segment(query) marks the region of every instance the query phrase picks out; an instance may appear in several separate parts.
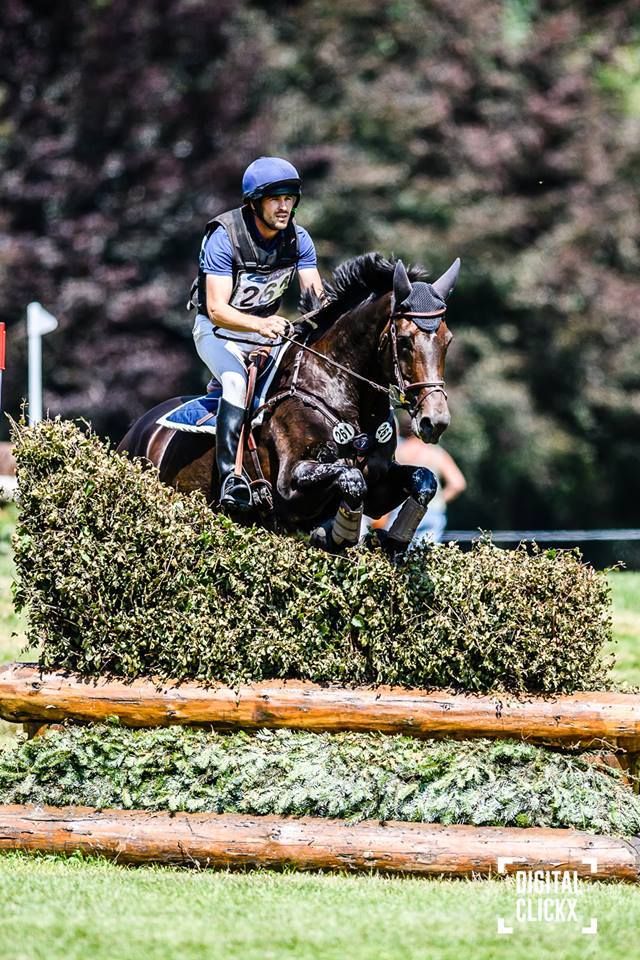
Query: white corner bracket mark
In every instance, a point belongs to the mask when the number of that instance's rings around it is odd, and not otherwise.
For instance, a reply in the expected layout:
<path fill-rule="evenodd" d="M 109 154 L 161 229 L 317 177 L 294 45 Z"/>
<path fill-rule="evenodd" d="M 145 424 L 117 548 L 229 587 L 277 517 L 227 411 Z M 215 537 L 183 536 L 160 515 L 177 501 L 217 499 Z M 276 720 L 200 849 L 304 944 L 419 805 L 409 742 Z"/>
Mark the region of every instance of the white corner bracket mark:
<path fill-rule="evenodd" d="M 591 917 L 589 926 L 581 927 L 581 933 L 585 935 L 596 935 L 598 928 L 598 921 L 597 917 Z M 589 857 L 585 858 L 582 858 L 581 862 L 590 867 L 590 871 L 592 875 L 596 874 L 598 869 L 598 862 L 596 857 Z"/>
<path fill-rule="evenodd" d="M 34 301 L 27 305 L 28 368 L 28 419 L 30 426 L 42 420 L 42 351 L 41 340 L 43 336 L 58 328 L 58 320 L 38 302 Z"/>
<path fill-rule="evenodd" d="M 513 863 L 521 863 L 523 858 L 517 858 L 497 857 L 497 872 L 501 875 L 505 875 L 507 871 L 507 866 Z M 513 932 L 513 927 L 507 925 L 503 916 L 497 916 L 497 931 L 498 935 L 511 935 Z"/>

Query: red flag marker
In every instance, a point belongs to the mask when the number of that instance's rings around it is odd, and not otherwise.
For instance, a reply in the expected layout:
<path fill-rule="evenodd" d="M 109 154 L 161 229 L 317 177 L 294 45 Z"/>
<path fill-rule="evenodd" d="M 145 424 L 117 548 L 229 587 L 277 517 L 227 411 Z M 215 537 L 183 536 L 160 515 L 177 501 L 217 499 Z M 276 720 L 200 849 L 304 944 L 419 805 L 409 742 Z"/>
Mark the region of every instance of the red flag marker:
<path fill-rule="evenodd" d="M 2 375 L 5 368 L 6 346 L 6 327 L 4 322 L 0 322 L 0 411 L 2 408 Z"/>

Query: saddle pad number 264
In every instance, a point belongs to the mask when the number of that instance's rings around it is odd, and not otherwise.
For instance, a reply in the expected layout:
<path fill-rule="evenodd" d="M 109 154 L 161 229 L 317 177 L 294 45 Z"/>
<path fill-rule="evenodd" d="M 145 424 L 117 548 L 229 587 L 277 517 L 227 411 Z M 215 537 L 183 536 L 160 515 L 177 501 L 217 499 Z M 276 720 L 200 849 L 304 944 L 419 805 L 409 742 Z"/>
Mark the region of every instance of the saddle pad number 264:
<path fill-rule="evenodd" d="M 279 299 L 288 287 L 295 269 L 294 267 L 285 267 L 267 274 L 253 273 L 242 269 L 237 275 L 236 286 L 230 304 L 234 307 L 245 310 L 267 305 Z"/>

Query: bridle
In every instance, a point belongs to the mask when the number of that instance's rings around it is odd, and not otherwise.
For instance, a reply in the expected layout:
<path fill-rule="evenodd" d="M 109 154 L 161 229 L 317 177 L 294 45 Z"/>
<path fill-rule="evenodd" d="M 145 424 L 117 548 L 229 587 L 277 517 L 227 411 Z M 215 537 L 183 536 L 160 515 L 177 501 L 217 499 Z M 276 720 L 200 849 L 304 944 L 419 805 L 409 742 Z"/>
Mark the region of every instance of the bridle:
<path fill-rule="evenodd" d="M 387 339 L 391 344 L 394 384 L 389 388 L 367 378 L 310 347 L 303 341 L 284 333 L 280 337 L 299 348 L 294 364 L 292 381 L 289 386 L 270 397 L 253 413 L 254 418 L 267 411 L 271 414 L 282 401 L 294 397 L 318 411 L 332 426 L 334 439 L 340 443 L 346 443 L 336 436 L 336 429 L 352 426 L 345 422 L 320 399 L 298 385 L 304 353 L 309 353 L 351 377 L 365 383 L 370 388 L 387 396 L 391 404 L 405 408 L 413 416 L 423 399 L 438 391 L 447 399 L 444 380 L 426 381 L 407 383 L 402 371 L 398 355 L 397 334 L 397 319 L 402 318 L 410 319 L 420 328 L 419 319 L 431 319 L 444 316 L 446 307 L 434 312 L 424 312 L 392 311 L 378 343 L 378 356 L 385 350 Z M 254 483 L 271 490 L 264 476 L 252 432 L 250 428 L 248 446 L 258 478 Z M 350 437 L 356 451 L 356 463 L 366 459 L 368 446 L 357 446 L 359 440 L 370 441 L 367 434 L 354 435 Z M 387 418 L 377 429 L 387 428 L 388 432 L 381 436 L 376 430 L 374 442 L 385 444 L 394 435 Z M 297 322 L 310 321 L 313 328 L 312 317 L 320 311 L 314 310 L 298 318 Z M 219 332 L 214 329 L 215 335 L 221 336 Z M 411 400 L 412 393 L 418 394 Z"/>
<path fill-rule="evenodd" d="M 419 321 L 443 317 L 446 313 L 446 306 L 433 312 L 397 310 L 392 312 L 380 338 L 378 349 L 378 356 L 384 351 L 388 340 L 391 346 L 392 361 L 394 382 L 391 387 L 384 386 L 363 376 L 346 366 L 307 345 L 304 340 L 299 340 L 285 333 L 279 335 L 281 341 L 286 341 L 347 375 L 364 383 L 373 390 L 387 395 L 394 405 L 408 410 L 412 416 L 423 401 L 433 393 L 441 392 L 446 401 L 445 380 L 407 382 L 402 371 L 398 354 L 397 331 L 397 319 L 408 319 L 425 332 L 430 332 Z M 313 327 L 312 318 L 319 313 L 322 308 L 317 308 L 301 316 L 293 323 L 289 322 L 289 328 L 295 331 L 295 325 L 307 322 Z M 275 400 L 298 391 L 297 382 L 301 364 L 297 362 L 293 385 L 289 390 L 277 395 Z M 214 335 L 222 340 L 232 339 L 220 333 L 220 328 L 214 327 Z M 234 342 L 251 343 L 240 338 L 233 338 Z M 269 406 L 273 403 L 268 401 L 264 406 Z M 413 392 L 418 395 L 411 399 Z"/>
<path fill-rule="evenodd" d="M 413 413 L 427 397 L 436 392 L 441 392 L 446 400 L 448 399 L 445 389 L 445 380 L 439 380 L 411 382 L 407 383 L 401 368 L 398 352 L 397 333 L 397 320 L 406 318 L 412 321 L 420 329 L 424 329 L 417 319 L 424 319 L 443 318 L 446 313 L 446 306 L 438 310 L 429 312 L 393 311 L 380 339 L 379 353 L 384 350 L 387 340 L 390 342 L 394 377 L 399 396 L 395 398 L 399 404 Z M 410 399 L 412 393 L 418 393 L 414 400 Z"/>
<path fill-rule="evenodd" d="M 379 341 L 378 354 L 383 352 L 389 340 L 391 347 L 394 382 L 390 389 L 367 378 L 310 347 L 303 341 L 298 340 L 285 334 L 280 334 L 281 338 L 298 347 L 351 377 L 367 384 L 371 389 L 385 394 L 391 398 L 396 406 L 404 407 L 412 414 L 428 396 L 436 392 L 441 392 L 446 401 L 445 380 L 407 382 L 402 371 L 398 354 L 397 333 L 397 319 L 408 318 L 420 329 L 424 329 L 418 319 L 443 318 L 446 313 L 446 306 L 438 310 L 430 312 L 406 311 L 401 310 L 392 312 Z M 315 310 L 298 318 L 297 323 L 310 319 L 320 311 Z M 417 396 L 411 400 L 411 394 L 418 392 Z"/>

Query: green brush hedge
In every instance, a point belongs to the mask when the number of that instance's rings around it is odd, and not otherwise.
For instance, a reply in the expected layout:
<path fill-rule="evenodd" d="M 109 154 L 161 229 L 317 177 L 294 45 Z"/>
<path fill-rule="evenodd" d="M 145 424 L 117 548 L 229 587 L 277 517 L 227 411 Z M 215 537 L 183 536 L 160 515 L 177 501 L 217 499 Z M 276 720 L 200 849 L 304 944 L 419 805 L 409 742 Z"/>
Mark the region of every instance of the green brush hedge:
<path fill-rule="evenodd" d="M 67 668 L 87 675 L 108 674 L 131 678 L 148 675 L 230 682 L 285 677 L 356 684 L 387 683 L 416 687 L 448 687 L 472 691 L 565 692 L 604 686 L 606 675 L 602 652 L 611 630 L 607 579 L 582 563 L 575 552 L 502 550 L 485 541 L 466 554 L 454 545 L 414 550 L 405 563 L 394 565 L 382 551 L 357 548 L 337 558 L 310 547 L 304 538 L 288 537 L 238 525 L 210 511 L 200 495 L 179 495 L 159 483 L 156 473 L 113 453 L 100 439 L 69 422 L 56 420 L 14 430 L 20 489 L 20 515 L 15 541 L 17 573 L 16 604 L 28 612 L 28 643 L 41 643 L 42 668 Z"/>
<path fill-rule="evenodd" d="M 331 735 L 286 731 L 263 731 L 253 737 L 244 733 L 220 734 L 178 727 L 135 731 L 110 724 L 53 731 L 0 753 L 0 802 L 175 810 L 381 819 L 485 825 L 573 827 L 599 833 L 639 834 L 640 830 L 640 798 L 615 775 L 571 755 L 516 742 L 460 741 L 425 742 L 406 737 L 348 733 Z"/>

